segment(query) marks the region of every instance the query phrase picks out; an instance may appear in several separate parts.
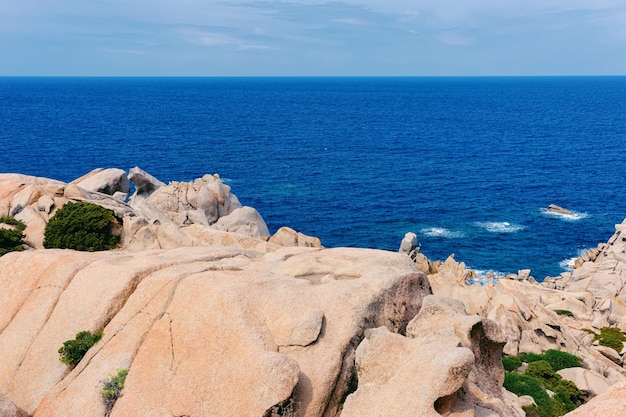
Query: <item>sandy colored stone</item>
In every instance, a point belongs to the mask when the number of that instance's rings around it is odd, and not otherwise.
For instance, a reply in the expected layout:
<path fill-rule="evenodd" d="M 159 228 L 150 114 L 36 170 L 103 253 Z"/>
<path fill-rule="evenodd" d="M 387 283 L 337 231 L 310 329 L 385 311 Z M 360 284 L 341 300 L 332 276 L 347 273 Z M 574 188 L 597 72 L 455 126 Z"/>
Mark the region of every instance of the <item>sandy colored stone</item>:
<path fill-rule="evenodd" d="M 626 416 L 626 381 L 612 386 L 607 392 L 606 392 L 592 399 L 587 403 L 573 411 L 565 415 L 565 417 L 610 417 Z"/>
<path fill-rule="evenodd" d="M 609 389 L 610 385 L 603 376 L 589 370 L 578 367 L 573 368 L 568 368 L 557 371 L 563 378 L 574 382 L 579 389 L 591 392 L 594 395 L 598 395 L 604 393 Z"/>
<path fill-rule="evenodd" d="M 299 246 L 321 248 L 322 246 L 319 238 L 308 236 L 294 230 L 288 227 L 280 227 L 275 234 L 270 237 L 269 242 L 281 246 Z"/>
<path fill-rule="evenodd" d="M 117 191 L 124 195 L 128 195 L 130 188 L 130 184 L 125 171 L 118 168 L 110 168 L 106 169 L 102 168 L 97 168 L 73 181 L 69 184 L 75 184 L 85 190 L 93 192 L 98 192 L 113 196 Z"/>
<path fill-rule="evenodd" d="M 240 208 L 235 209 L 227 215 L 221 217 L 211 226 L 215 229 L 233 233 L 236 233 L 257 238 L 268 238 L 270 235 L 267 225 L 256 209 L 245 206 Z"/>
<path fill-rule="evenodd" d="M 0 312 L 0 344 L 12 353 L 2 365 L 0 391 L 13 404 L 38 417 L 104 416 L 100 398 L 103 381 L 119 369 L 130 369 L 123 394 L 114 407 L 111 416 L 147 416 L 178 415 L 219 416 L 263 415 L 281 404 L 292 404 L 301 416 L 337 415 L 354 375 L 354 354 L 366 328 L 384 326 L 398 332 L 419 311 L 422 298 L 431 292 L 425 276 L 416 272 L 407 257 L 391 252 L 347 248 L 323 250 L 303 247 L 283 248 L 267 252 L 272 246 L 266 242 L 261 253 L 253 249 L 196 247 L 154 251 L 82 253 L 73 251 L 47 250 L 10 254 L 1 258 L 0 295 L 8 307 Z M 58 360 L 58 348 L 79 331 L 103 328 L 104 336 L 72 371 Z M 322 283 L 315 276 L 332 271 L 340 272 L 339 278 Z M 309 277 L 298 274 L 303 271 L 312 272 Z"/>

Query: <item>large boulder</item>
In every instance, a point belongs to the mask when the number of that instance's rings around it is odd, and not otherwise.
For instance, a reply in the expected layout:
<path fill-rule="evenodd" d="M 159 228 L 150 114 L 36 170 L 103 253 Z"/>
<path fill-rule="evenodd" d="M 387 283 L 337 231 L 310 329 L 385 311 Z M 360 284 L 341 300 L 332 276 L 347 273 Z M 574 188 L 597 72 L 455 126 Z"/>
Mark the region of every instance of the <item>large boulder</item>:
<path fill-rule="evenodd" d="M 407 257 L 389 252 L 360 249 L 319 249 L 299 247 L 266 250 L 200 247 L 136 252 L 123 251 L 90 253 L 56 250 L 13 253 L 0 258 L 0 303 L 0 351 L 6 352 L 0 364 L 0 392 L 12 404 L 35 416 L 105 416 L 101 395 L 104 380 L 119 369 L 129 369 L 123 393 L 113 407 L 111 417 L 135 415 L 264 416 L 282 408 L 293 407 L 298 416 L 338 416 L 355 374 L 354 353 L 367 328 L 383 326 L 394 332 L 404 332 L 409 321 L 419 311 L 423 297 L 431 293 L 426 276 L 417 272 Z M 57 349 L 81 330 L 95 331 L 102 328 L 104 336 L 72 371 L 59 361 Z"/>
<path fill-rule="evenodd" d="M 130 191 L 130 183 L 125 171 L 117 168 L 110 168 L 106 169 L 102 168 L 97 168 L 85 175 L 71 182 L 71 184 L 75 184 L 81 188 L 88 191 L 101 193 L 113 196 L 117 194 L 122 200 L 126 198 Z"/>
<path fill-rule="evenodd" d="M 246 206 L 235 209 L 229 214 L 221 217 L 213 224 L 213 228 L 224 231 L 229 232 L 242 234 L 247 236 L 269 238 L 270 235 L 269 230 L 265 222 L 257 210 L 251 207 Z"/>
<path fill-rule="evenodd" d="M 614 385 L 606 392 L 592 399 L 587 403 L 567 414 L 563 417 L 609 417 L 626 416 L 626 382 L 622 382 Z"/>

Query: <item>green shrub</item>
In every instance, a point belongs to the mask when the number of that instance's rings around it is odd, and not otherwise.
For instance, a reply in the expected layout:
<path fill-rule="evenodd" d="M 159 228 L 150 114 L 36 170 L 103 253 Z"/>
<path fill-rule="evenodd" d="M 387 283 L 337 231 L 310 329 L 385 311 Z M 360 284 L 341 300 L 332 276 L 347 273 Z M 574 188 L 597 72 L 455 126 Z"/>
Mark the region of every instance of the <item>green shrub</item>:
<path fill-rule="evenodd" d="M 619 328 L 603 327 L 601 330 L 600 334 L 595 334 L 594 339 L 599 341 L 600 345 L 612 348 L 619 353 L 623 348 L 623 342 L 626 342 L 626 337 Z"/>
<path fill-rule="evenodd" d="M 506 371 L 515 371 L 521 366 L 522 362 L 520 358 L 515 356 L 504 356 L 502 359 L 503 366 Z"/>
<path fill-rule="evenodd" d="M 112 211 L 92 203 L 80 202 L 74 203 L 68 202 L 55 213 L 46 225 L 43 246 L 47 248 L 53 248 L 72 249 L 84 251 L 96 251 L 113 249 L 120 243 L 120 237 L 112 234 L 113 227 L 118 223 Z"/>
<path fill-rule="evenodd" d="M 76 334 L 76 339 L 65 341 L 62 347 L 57 351 L 60 355 L 60 361 L 68 365 L 73 368 L 79 363 L 89 349 L 102 338 L 102 329 L 93 334 L 88 331 L 82 331 Z"/>
<path fill-rule="evenodd" d="M 504 386 L 507 390 L 512 392 L 519 396 L 524 395 L 528 395 L 532 397 L 537 405 L 537 411 L 541 417 L 553 417 L 550 397 L 547 393 L 543 384 L 539 379 L 533 376 L 524 374 L 518 374 L 514 372 L 505 372 Z"/>
<path fill-rule="evenodd" d="M 108 380 L 104 384 L 101 394 L 102 394 L 102 401 L 106 409 L 105 415 L 108 416 L 110 413 L 117 399 L 121 396 L 121 392 L 124 387 L 125 380 L 128 373 L 128 369 L 123 369 L 121 370 L 117 370 L 117 374 L 114 376 L 110 376 Z"/>
<path fill-rule="evenodd" d="M 553 311 L 558 315 L 561 315 L 570 317 L 574 317 L 573 313 L 570 311 L 568 310 L 558 309 Z"/>
<path fill-rule="evenodd" d="M 4 216 L 0 218 L 0 224 L 5 224 L 14 227 L 10 228 L 0 227 L 0 256 L 13 251 L 23 251 L 23 240 L 26 236 L 22 233 L 26 229 L 26 224 L 12 217 Z"/>
<path fill-rule="evenodd" d="M 556 374 L 549 362 L 542 360 L 538 360 L 540 361 L 531 362 L 528 366 L 525 372 L 527 374 L 535 377 L 543 381 L 547 385 L 551 387 L 558 382 L 561 377 L 560 375 Z"/>
<path fill-rule="evenodd" d="M 547 361 L 555 372 L 562 369 L 583 366 L 580 358 L 567 352 L 550 349 L 541 354 L 525 353 L 520 354 L 520 358 L 523 362 L 530 363 L 543 360 Z"/>

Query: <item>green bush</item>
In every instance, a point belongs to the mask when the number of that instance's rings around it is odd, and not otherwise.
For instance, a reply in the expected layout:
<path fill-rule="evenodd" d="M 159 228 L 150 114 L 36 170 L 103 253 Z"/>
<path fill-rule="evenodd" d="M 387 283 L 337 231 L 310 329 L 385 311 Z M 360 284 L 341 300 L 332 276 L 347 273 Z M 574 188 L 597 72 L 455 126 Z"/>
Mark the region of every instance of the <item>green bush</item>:
<path fill-rule="evenodd" d="M 502 359 L 503 366 L 506 371 L 515 371 L 521 366 L 522 362 L 520 358 L 515 356 L 504 356 Z"/>
<path fill-rule="evenodd" d="M 558 315 L 562 315 L 570 317 L 574 317 L 573 313 L 571 311 L 562 309 L 558 309 L 553 311 Z"/>
<path fill-rule="evenodd" d="M 520 354 L 520 358 L 523 362 L 530 363 L 543 360 L 547 361 L 555 372 L 562 369 L 583 366 L 580 358 L 567 352 L 550 349 L 541 354 L 525 353 Z"/>
<path fill-rule="evenodd" d="M 512 392 L 519 396 L 528 395 L 532 397 L 537 405 L 538 412 L 541 417 L 553 417 L 550 397 L 547 393 L 543 384 L 539 379 L 533 376 L 524 374 L 518 374 L 514 372 L 505 372 L 504 386 L 507 390 Z"/>
<path fill-rule="evenodd" d="M 60 355 L 60 361 L 68 365 L 73 368 L 79 363 L 89 349 L 102 338 L 102 329 L 93 334 L 88 331 L 82 331 L 76 334 L 76 339 L 65 341 L 62 347 L 57 351 Z"/>
<path fill-rule="evenodd" d="M 540 361 L 531 362 L 528 366 L 525 372 L 527 374 L 535 377 L 543 381 L 546 385 L 553 386 L 561 378 L 560 375 L 556 374 L 549 362 L 542 360 L 538 360 Z"/>
<path fill-rule="evenodd" d="M 612 348 L 619 353 L 623 348 L 623 342 L 626 342 L 626 337 L 619 328 L 603 327 L 599 335 L 595 333 L 594 339 L 599 341 L 600 345 Z"/>
<path fill-rule="evenodd" d="M 68 202 L 55 213 L 46 225 L 43 246 L 47 248 L 53 248 L 72 249 L 84 251 L 96 251 L 113 249 L 120 243 L 120 237 L 112 234 L 113 227 L 118 223 L 112 211 L 92 203 L 80 202 L 74 203 Z"/>
<path fill-rule="evenodd" d="M 121 394 L 121 392 L 124 387 L 125 380 L 128 373 L 128 369 L 124 369 L 120 370 L 117 370 L 117 374 L 115 376 L 111 376 L 105 383 L 101 393 L 102 395 L 102 401 L 106 409 L 105 415 L 108 416 L 110 413 L 115 403 Z"/>
<path fill-rule="evenodd" d="M 4 216 L 0 218 L 0 224 L 4 224 L 15 227 L 11 228 L 0 227 L 0 256 L 13 251 L 23 251 L 23 240 L 26 236 L 22 233 L 26 229 L 26 224 L 12 217 Z"/>

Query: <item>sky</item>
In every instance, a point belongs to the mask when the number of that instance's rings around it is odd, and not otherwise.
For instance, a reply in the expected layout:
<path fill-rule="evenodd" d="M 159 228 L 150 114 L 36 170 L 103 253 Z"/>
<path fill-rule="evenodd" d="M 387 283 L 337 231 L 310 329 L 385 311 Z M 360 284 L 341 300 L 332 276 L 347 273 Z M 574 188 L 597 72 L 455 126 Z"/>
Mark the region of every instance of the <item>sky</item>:
<path fill-rule="evenodd" d="M 626 0 L 350 0 L 328 1 L 304 0 L 276 1 L 148 0 L 1 0 L 0 5 L 0 75 L 37 76 L 460 76 L 519 75 L 626 75 Z"/>

